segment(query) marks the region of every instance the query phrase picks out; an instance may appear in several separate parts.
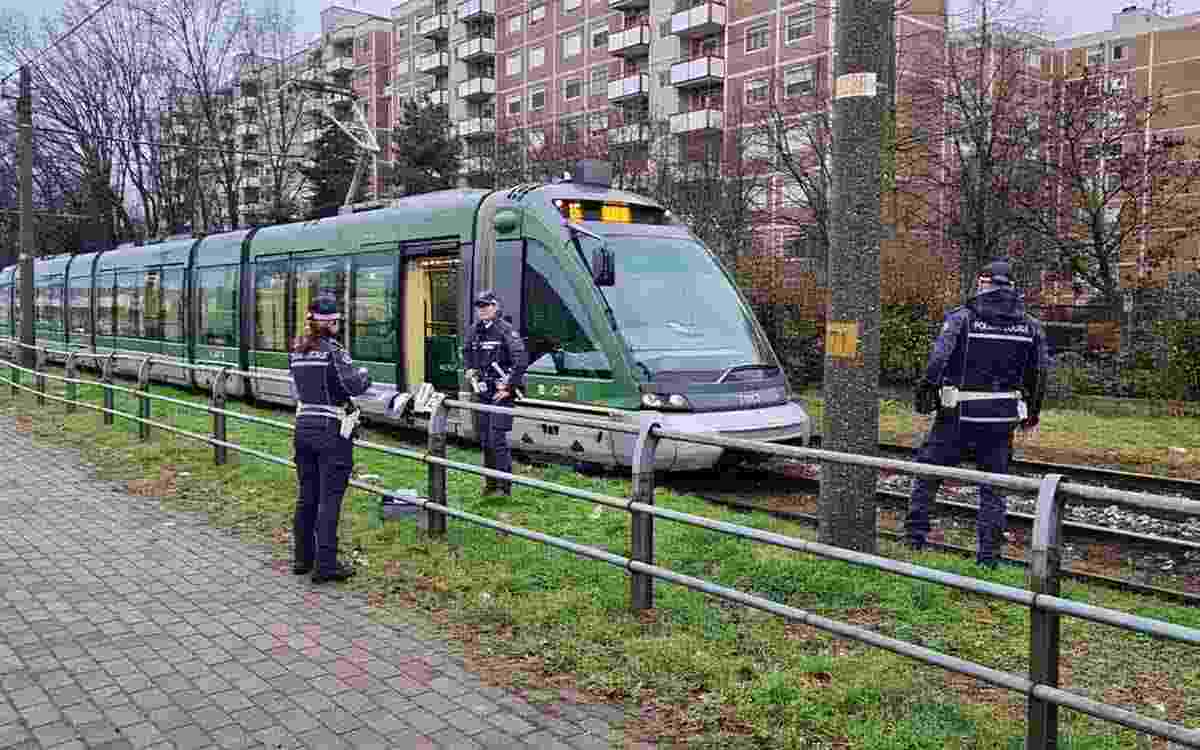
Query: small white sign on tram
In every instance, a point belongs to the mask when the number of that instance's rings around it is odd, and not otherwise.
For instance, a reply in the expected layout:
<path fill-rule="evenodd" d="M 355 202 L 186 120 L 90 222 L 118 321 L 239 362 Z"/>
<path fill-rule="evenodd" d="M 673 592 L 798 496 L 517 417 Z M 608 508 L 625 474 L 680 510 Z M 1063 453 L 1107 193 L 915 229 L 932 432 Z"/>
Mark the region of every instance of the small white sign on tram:
<path fill-rule="evenodd" d="M 835 99 L 840 99 L 850 97 L 875 97 L 877 93 L 877 74 L 873 72 L 844 74 L 836 78 Z"/>

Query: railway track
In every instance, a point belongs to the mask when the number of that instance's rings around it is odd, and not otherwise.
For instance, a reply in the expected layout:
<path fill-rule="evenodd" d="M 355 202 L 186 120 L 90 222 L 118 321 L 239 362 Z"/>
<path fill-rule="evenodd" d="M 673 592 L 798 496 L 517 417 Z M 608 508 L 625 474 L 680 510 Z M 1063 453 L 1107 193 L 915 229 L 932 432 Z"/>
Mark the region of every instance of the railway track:
<path fill-rule="evenodd" d="M 663 482 L 674 490 L 691 494 L 714 504 L 745 512 L 763 512 L 779 518 L 815 527 L 819 523 L 818 515 L 797 508 L 814 506 L 813 498 L 820 493 L 820 480 L 809 476 L 786 475 L 772 468 L 736 469 L 720 474 L 709 472 L 670 476 Z M 1067 518 L 1063 524 L 1065 546 L 1064 565 L 1069 565 L 1079 552 L 1091 545 L 1115 545 L 1137 557 L 1169 562 L 1172 568 L 1195 567 L 1200 575 L 1200 522 L 1196 527 L 1196 539 L 1170 537 L 1070 519 L 1072 509 L 1088 505 L 1074 500 L 1067 507 Z M 1063 575 L 1075 579 L 1192 604 L 1200 604 L 1200 594 L 1065 567 Z M 975 504 L 939 495 L 935 500 L 934 517 L 968 521 L 965 525 L 973 526 L 977 508 Z M 1032 506 L 1032 500 L 1010 495 L 1007 516 L 1009 529 L 1017 539 L 1028 539 L 1034 516 L 1012 507 Z M 910 495 L 907 489 L 879 489 L 875 500 L 881 509 L 903 512 L 907 509 Z M 1149 491 L 1130 475 L 1102 469 L 1109 479 L 1121 482 L 1120 486 L 1136 491 Z M 930 541 L 930 548 L 973 557 L 975 548 Z M 1177 490 L 1188 485 L 1156 476 L 1155 488 L 1171 487 Z M 1040 468 L 1057 465 L 1023 461 L 1025 470 L 1043 473 L 1050 469 Z M 900 541 L 903 535 L 887 529 L 880 529 L 879 536 Z M 1008 556 L 1002 559 L 1009 564 L 1025 568 L 1026 560 Z M 895 446 L 899 450 L 911 453 L 911 448 Z M 951 481 L 942 486 L 955 486 Z"/>

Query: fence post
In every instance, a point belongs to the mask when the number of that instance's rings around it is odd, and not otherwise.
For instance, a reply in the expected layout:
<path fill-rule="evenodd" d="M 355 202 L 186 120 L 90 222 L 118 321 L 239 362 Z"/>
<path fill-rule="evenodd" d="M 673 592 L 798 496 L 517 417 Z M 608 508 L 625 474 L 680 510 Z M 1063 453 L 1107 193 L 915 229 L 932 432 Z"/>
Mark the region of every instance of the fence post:
<path fill-rule="evenodd" d="M 1034 696 L 1038 685 L 1059 687 L 1060 637 L 1060 615 L 1038 608 L 1038 595 L 1058 596 L 1060 592 L 1061 534 L 1061 508 L 1057 490 L 1063 475 L 1046 473 L 1039 489 L 1030 551 L 1029 588 L 1035 595 L 1031 611 L 1030 652 L 1030 678 L 1036 685 L 1027 702 L 1027 737 L 1025 746 L 1027 750 L 1053 750 L 1057 748 L 1058 728 L 1058 705 Z"/>
<path fill-rule="evenodd" d="M 226 383 L 230 367 L 222 367 L 213 378 L 210 402 L 210 406 L 215 410 L 224 410 L 226 405 Z M 224 414 L 213 411 L 212 416 L 213 423 L 212 430 L 214 440 L 226 442 L 226 418 Z M 214 445 L 214 461 L 216 465 L 225 465 L 227 458 L 227 448 L 223 445 Z"/>
<path fill-rule="evenodd" d="M 149 388 L 149 375 L 153 362 L 153 358 L 148 356 L 143 360 L 138 369 L 139 410 L 139 417 L 144 421 L 139 421 L 139 440 L 146 441 L 150 438 L 150 427 L 149 423 L 151 408 L 151 403 L 147 395 Z"/>
<path fill-rule="evenodd" d="M 39 407 L 44 407 L 46 402 L 45 396 L 46 388 L 46 379 L 44 371 L 46 360 L 46 354 L 45 347 L 39 347 L 35 349 L 35 359 L 34 363 L 36 390 L 37 388 L 37 403 Z"/>
<path fill-rule="evenodd" d="M 113 374 L 115 363 L 115 350 L 105 358 L 102 369 L 103 401 L 102 424 L 111 426 L 114 422 L 114 416 L 112 412 L 115 408 L 114 403 L 114 394 L 111 387 L 113 380 Z"/>
<path fill-rule="evenodd" d="M 78 379 L 78 367 L 76 361 L 77 355 L 77 351 L 69 352 L 65 364 L 65 374 L 67 379 L 65 384 L 66 396 L 67 401 L 65 407 L 67 413 L 74 413 L 77 407 L 75 403 L 78 397 L 78 384 L 74 381 Z"/>
<path fill-rule="evenodd" d="M 442 395 L 437 393 L 431 406 L 428 435 L 428 454 L 433 457 L 446 458 L 448 415 L 448 408 Z M 447 468 L 430 462 L 428 470 L 428 489 L 429 501 L 443 506 L 447 505 Z M 425 527 L 431 536 L 445 536 L 447 529 L 447 518 L 444 513 L 434 510 L 425 510 Z"/>
<path fill-rule="evenodd" d="M 654 504 L 655 479 L 655 456 L 659 439 L 653 431 L 661 426 L 656 423 L 647 423 L 642 425 L 637 438 L 633 455 L 631 503 Z M 650 565 L 654 565 L 654 516 L 643 511 L 631 510 L 631 560 Z M 633 571 L 630 580 L 630 596 L 631 608 L 636 611 L 651 609 L 654 601 L 653 576 Z"/>

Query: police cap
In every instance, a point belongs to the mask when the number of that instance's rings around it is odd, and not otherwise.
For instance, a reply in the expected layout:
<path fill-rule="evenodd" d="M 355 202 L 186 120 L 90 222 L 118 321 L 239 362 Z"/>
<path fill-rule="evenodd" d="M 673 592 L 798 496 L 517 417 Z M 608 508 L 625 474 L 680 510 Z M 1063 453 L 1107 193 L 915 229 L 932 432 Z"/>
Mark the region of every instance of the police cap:
<path fill-rule="evenodd" d="M 979 279 L 995 284 L 1008 285 L 1012 285 L 1011 270 L 1010 264 L 1006 261 L 1002 260 L 997 260 L 988 264 L 982 268 L 979 274 Z"/>
<path fill-rule="evenodd" d="M 307 318 L 316 321 L 336 321 L 342 319 L 342 315 L 338 308 L 337 301 L 333 296 L 327 295 L 320 295 L 309 304 Z"/>
<path fill-rule="evenodd" d="M 492 290 L 484 290 L 477 295 L 474 301 L 474 306 L 479 307 L 489 305 L 499 305 L 499 299 Z"/>

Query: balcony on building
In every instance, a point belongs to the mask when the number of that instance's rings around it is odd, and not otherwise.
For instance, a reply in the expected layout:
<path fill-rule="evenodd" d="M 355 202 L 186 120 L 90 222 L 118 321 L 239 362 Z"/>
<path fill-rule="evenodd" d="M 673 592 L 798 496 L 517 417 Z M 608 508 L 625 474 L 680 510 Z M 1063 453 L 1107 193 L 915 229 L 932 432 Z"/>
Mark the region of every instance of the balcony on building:
<path fill-rule="evenodd" d="M 489 60 L 495 57 L 496 42 L 494 38 L 477 37 L 460 43 L 457 48 L 457 54 L 459 59 L 466 62 Z"/>
<path fill-rule="evenodd" d="M 263 209 L 263 204 L 256 200 L 241 203 L 238 207 L 240 213 L 244 215 L 259 214 Z"/>
<path fill-rule="evenodd" d="M 244 111 L 258 108 L 258 99 L 254 96 L 241 96 L 236 100 L 236 104 L 239 109 Z"/>
<path fill-rule="evenodd" d="M 243 175 L 241 182 L 241 187 L 245 189 L 259 189 L 262 185 L 262 180 L 260 176 L 256 175 Z"/>
<path fill-rule="evenodd" d="M 459 20 L 464 21 L 468 21 L 474 19 L 485 19 L 494 17 L 496 12 L 495 4 L 495 0 L 467 0 L 458 4 L 457 8 Z"/>
<path fill-rule="evenodd" d="M 425 92 L 429 103 L 432 105 L 448 106 L 450 101 L 448 89 L 434 89 Z"/>
<path fill-rule="evenodd" d="M 447 36 L 449 31 L 450 25 L 449 15 L 446 13 L 439 13 L 418 21 L 417 27 L 417 34 L 422 37 L 427 38 L 443 38 Z"/>
<path fill-rule="evenodd" d="M 440 51 L 419 56 L 416 61 L 416 68 L 419 73 L 433 75 L 446 72 L 449 66 L 449 57 L 448 53 L 444 51 Z"/>
<path fill-rule="evenodd" d="M 188 128 L 186 125 L 176 123 L 171 128 L 171 132 L 174 137 L 188 137 Z"/>
<path fill-rule="evenodd" d="M 718 131 L 722 128 L 723 120 L 723 111 L 705 108 L 670 115 L 670 131 L 672 135 Z"/>
<path fill-rule="evenodd" d="M 648 8 L 650 4 L 649 0 L 608 0 L 608 6 L 610 10 L 631 10 Z"/>
<path fill-rule="evenodd" d="M 355 36 L 355 26 L 347 25 L 335 29 L 331 34 L 329 40 L 333 45 L 353 43 Z"/>
<path fill-rule="evenodd" d="M 259 134 L 259 127 L 257 123 L 248 122 L 238 124 L 235 129 L 235 135 L 242 138 L 251 137 L 257 137 Z"/>
<path fill-rule="evenodd" d="M 632 123 L 609 129 L 608 134 L 609 146 L 622 147 L 645 145 L 649 139 L 649 127 L 647 123 Z"/>
<path fill-rule="evenodd" d="M 332 74 L 347 73 L 353 71 L 354 67 L 353 59 L 349 56 L 336 56 L 325 62 L 325 69 L 327 73 Z"/>
<path fill-rule="evenodd" d="M 671 65 L 670 76 L 671 85 L 681 88 L 717 84 L 722 83 L 725 78 L 725 59 L 711 56 L 704 56 Z"/>
<path fill-rule="evenodd" d="M 608 40 L 608 50 L 610 54 L 626 57 L 642 57 L 648 55 L 653 33 L 649 25 L 640 23 L 621 31 L 610 33 Z"/>
<path fill-rule="evenodd" d="M 671 33 L 682 37 L 707 36 L 718 32 L 725 28 L 727 12 L 725 5 L 719 3 L 705 2 L 689 7 L 685 5 L 671 16 Z"/>
<path fill-rule="evenodd" d="M 495 119 L 488 117 L 476 117 L 469 118 L 458 123 L 456 130 L 459 137 L 467 140 L 491 138 L 495 133 Z"/>
<path fill-rule="evenodd" d="M 495 79 L 490 77 L 474 77 L 460 83 L 457 90 L 458 97 L 467 101 L 479 101 L 486 100 L 495 95 L 496 85 Z"/>
<path fill-rule="evenodd" d="M 626 101 L 638 97 L 644 97 L 649 95 L 649 75 L 645 73 L 640 73 L 614 80 L 608 82 L 607 96 L 610 102 Z"/>

